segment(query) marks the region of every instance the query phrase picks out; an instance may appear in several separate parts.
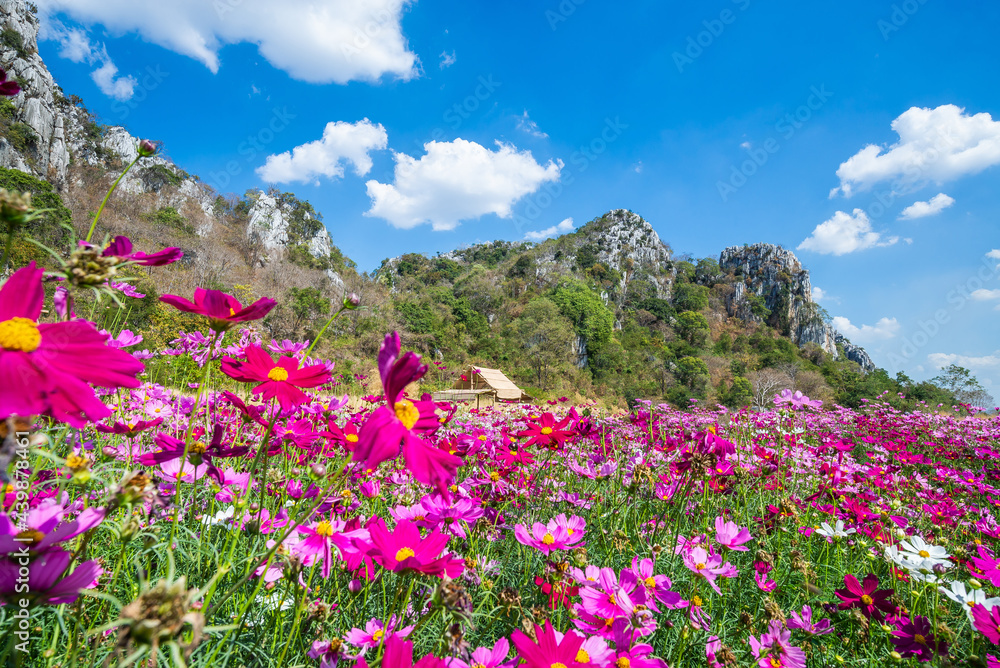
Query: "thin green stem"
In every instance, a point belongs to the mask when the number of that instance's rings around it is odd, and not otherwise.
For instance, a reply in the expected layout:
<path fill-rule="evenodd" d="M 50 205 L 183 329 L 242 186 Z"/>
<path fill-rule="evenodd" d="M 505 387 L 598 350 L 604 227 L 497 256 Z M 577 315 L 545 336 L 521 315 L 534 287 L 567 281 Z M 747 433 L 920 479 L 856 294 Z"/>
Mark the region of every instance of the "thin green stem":
<path fill-rule="evenodd" d="M 139 160 L 142 156 L 137 154 L 136 158 L 133 159 L 125 169 L 113 183 L 104 198 L 92 222 L 87 235 L 85 241 L 89 243 L 95 231 L 98 220 L 110 197 L 115 190 L 121 180 Z"/>

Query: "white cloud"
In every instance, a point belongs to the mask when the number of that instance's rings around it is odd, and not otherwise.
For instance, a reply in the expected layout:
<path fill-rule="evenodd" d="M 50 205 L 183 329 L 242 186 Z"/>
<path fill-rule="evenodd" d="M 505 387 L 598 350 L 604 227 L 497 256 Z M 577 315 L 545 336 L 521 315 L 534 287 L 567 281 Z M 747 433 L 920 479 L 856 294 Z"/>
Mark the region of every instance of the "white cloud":
<path fill-rule="evenodd" d="M 1000 249 L 993 249 L 986 254 L 988 258 L 996 259 L 1000 260 Z"/>
<path fill-rule="evenodd" d="M 133 76 L 117 77 L 118 69 L 111 60 L 107 59 L 99 68 L 91 73 L 91 78 L 103 93 L 117 100 L 123 101 L 131 99 L 134 93 L 134 89 L 137 84 L 136 80 Z"/>
<path fill-rule="evenodd" d="M 440 55 L 441 61 L 439 67 L 442 69 L 449 67 L 457 62 L 456 52 L 454 50 L 449 54 L 444 50 Z"/>
<path fill-rule="evenodd" d="M 955 200 L 951 197 L 941 192 L 926 202 L 918 201 L 904 209 L 900 214 L 899 218 L 904 220 L 921 218 L 935 215 L 954 204 Z"/>
<path fill-rule="evenodd" d="M 434 230 L 452 230 L 463 220 L 471 220 L 492 212 L 502 218 L 511 217 L 511 206 L 522 197 L 538 190 L 543 183 L 558 180 L 564 163 L 549 161 L 545 166 L 537 163 L 529 151 L 518 151 L 513 145 L 497 142 L 497 150 L 491 151 L 477 143 L 458 138 L 451 142 L 429 142 L 424 145 L 425 155 L 418 159 L 402 153 L 395 153 L 394 183 L 386 185 L 375 180 L 367 181 L 367 191 L 373 203 L 366 215 L 384 218 L 395 227 L 407 229 L 429 222 Z"/>
<path fill-rule="evenodd" d="M 892 339 L 898 334 L 901 327 L 895 318 L 882 317 L 875 325 L 868 325 L 864 324 L 859 327 L 851 323 L 850 319 L 840 316 L 836 316 L 831 320 L 834 328 L 854 343 L 870 343 Z"/>
<path fill-rule="evenodd" d="M 85 63 L 98 66 L 91 74 L 92 80 L 104 94 L 121 101 L 130 100 L 138 81 L 132 76 L 118 77 L 118 67 L 113 63 L 104 45 L 91 42 L 85 31 L 74 28 L 67 28 L 59 21 L 51 20 L 44 23 L 40 35 L 43 40 L 59 41 L 60 47 L 59 55 L 75 63 Z"/>
<path fill-rule="evenodd" d="M 989 301 L 993 299 L 1000 299 L 1000 290 L 974 290 L 970 296 L 974 299 L 980 301 Z"/>
<path fill-rule="evenodd" d="M 401 17 L 412 0 L 328 0 L 324 2 L 309 0 L 170 0 L 37 0 L 43 18 L 60 12 L 85 25 L 100 24 L 114 34 L 135 32 L 147 41 L 200 61 L 214 73 L 220 67 L 219 52 L 227 44 L 249 43 L 257 45 L 260 54 L 275 67 L 298 79 L 315 83 L 346 83 L 353 80 L 376 81 L 389 74 L 408 80 L 418 73 L 418 59 L 409 49 L 401 28 Z"/>
<path fill-rule="evenodd" d="M 540 130 L 536 122 L 530 119 L 528 112 L 524 110 L 523 115 L 518 118 L 517 129 L 521 130 L 533 136 L 540 138 L 547 138 L 548 134 L 541 131 Z"/>
<path fill-rule="evenodd" d="M 853 214 L 837 211 L 832 218 L 818 225 L 809 237 L 804 240 L 797 248 L 801 250 L 809 250 L 824 254 L 841 255 L 878 246 L 890 246 L 900 241 L 898 236 L 883 238 L 881 234 L 872 230 L 869 218 L 862 209 L 854 209 Z"/>
<path fill-rule="evenodd" d="M 540 231 L 530 231 L 526 233 L 525 238 L 526 240 L 539 242 L 550 237 L 568 233 L 574 231 L 574 223 L 572 218 L 566 218 L 558 224 Z"/>
<path fill-rule="evenodd" d="M 330 122 L 325 127 L 322 138 L 296 147 L 292 151 L 268 156 L 264 165 L 255 171 L 264 181 L 280 183 L 317 181 L 319 176 L 335 179 L 343 176 L 346 161 L 353 164 L 355 172 L 360 176 L 366 175 L 372 167 L 371 151 L 385 149 L 387 145 L 387 132 L 381 124 L 375 125 L 366 118 L 356 123 Z"/>
<path fill-rule="evenodd" d="M 841 184 L 831 192 L 831 196 L 841 190 L 846 197 L 858 190 L 865 190 L 882 181 L 893 181 L 896 188 L 904 190 L 926 182 L 945 183 L 983 170 L 1000 162 L 1000 121 L 994 121 L 988 112 L 968 116 L 964 109 L 949 103 L 933 109 L 912 107 L 895 119 L 890 126 L 900 136 L 897 142 L 887 147 L 870 144 L 839 166 L 837 173 Z"/>
<path fill-rule="evenodd" d="M 823 289 L 817 286 L 813 286 L 811 289 L 812 299 L 813 302 L 818 303 L 828 298 L 829 296 Z"/>
<path fill-rule="evenodd" d="M 633 164 L 633 171 L 638 174 L 641 174 L 644 168 L 642 161 L 638 161 L 634 166 Z"/>
<path fill-rule="evenodd" d="M 993 354 L 980 357 L 965 356 L 956 354 L 936 353 L 932 353 L 928 355 L 928 360 L 932 363 L 934 367 L 940 369 L 952 364 L 956 364 L 963 367 L 974 370 L 979 369 L 996 367 L 1000 366 L 1000 350 Z"/>

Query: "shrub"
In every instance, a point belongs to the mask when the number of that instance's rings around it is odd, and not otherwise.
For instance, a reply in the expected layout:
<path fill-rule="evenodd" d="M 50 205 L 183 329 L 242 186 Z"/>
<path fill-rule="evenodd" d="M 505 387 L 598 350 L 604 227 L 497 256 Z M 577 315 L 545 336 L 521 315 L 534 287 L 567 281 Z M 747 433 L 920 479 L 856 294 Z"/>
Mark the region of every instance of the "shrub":
<path fill-rule="evenodd" d="M 32 150 L 37 146 L 38 138 L 34 131 L 28 124 L 21 122 L 16 122 L 11 124 L 7 130 L 7 139 L 16 150 L 23 154 Z"/>
<path fill-rule="evenodd" d="M 196 232 L 195 228 L 173 207 L 164 207 L 143 215 L 144 219 L 155 225 L 168 227 L 185 234 L 192 235 Z"/>

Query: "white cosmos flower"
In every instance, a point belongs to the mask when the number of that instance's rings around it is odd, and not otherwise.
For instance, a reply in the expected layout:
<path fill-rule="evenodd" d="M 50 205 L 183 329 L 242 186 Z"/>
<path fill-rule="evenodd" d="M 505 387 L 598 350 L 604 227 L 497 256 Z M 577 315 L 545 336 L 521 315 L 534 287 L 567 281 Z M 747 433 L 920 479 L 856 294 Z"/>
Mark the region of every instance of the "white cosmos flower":
<path fill-rule="evenodd" d="M 220 511 L 215 514 L 214 517 L 204 517 L 201 519 L 201 523 L 206 526 L 215 526 L 233 518 L 235 513 L 235 509 L 234 506 L 229 506 L 226 510 Z"/>
<path fill-rule="evenodd" d="M 957 603 L 963 606 L 970 621 L 972 621 L 972 608 L 977 604 L 981 604 L 989 610 L 996 606 L 1000 602 L 1000 598 L 995 597 L 987 598 L 986 593 L 982 590 L 967 590 L 965 584 L 961 582 L 952 582 L 950 589 L 939 588 L 941 592 Z"/>
<path fill-rule="evenodd" d="M 940 564 L 946 567 L 951 567 L 950 556 L 945 548 L 927 543 L 920 536 L 912 536 L 908 541 L 904 540 L 900 542 L 899 547 L 906 555 L 909 560 L 917 562 L 922 560 L 928 570 L 934 566 Z"/>
<path fill-rule="evenodd" d="M 951 562 L 935 562 L 928 558 L 924 558 L 907 551 L 902 551 L 896 546 L 886 547 L 884 554 L 887 560 L 906 570 L 913 579 L 918 581 L 935 584 L 940 583 L 939 574 L 933 570 L 936 564 L 943 568 L 951 568 Z"/>
<path fill-rule="evenodd" d="M 856 533 L 856 529 L 852 528 L 846 529 L 843 520 L 837 519 L 834 527 L 826 522 L 821 522 L 821 528 L 816 530 L 817 533 L 828 538 L 842 538 L 854 533 Z"/>

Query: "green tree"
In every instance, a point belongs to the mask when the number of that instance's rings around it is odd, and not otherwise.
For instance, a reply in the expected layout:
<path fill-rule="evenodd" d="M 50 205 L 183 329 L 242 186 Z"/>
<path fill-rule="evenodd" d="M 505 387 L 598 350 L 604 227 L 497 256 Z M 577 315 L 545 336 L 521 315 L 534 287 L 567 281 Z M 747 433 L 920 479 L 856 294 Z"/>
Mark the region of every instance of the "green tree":
<path fill-rule="evenodd" d="M 720 394 L 720 399 L 723 404 L 731 408 L 741 408 L 748 405 L 752 402 L 753 394 L 753 387 L 751 383 L 748 379 L 741 376 L 735 376 L 730 387 Z"/>
<path fill-rule="evenodd" d="M 972 404 L 977 406 L 992 408 L 993 399 L 986 390 L 969 370 L 956 364 L 952 364 L 942 370 L 941 374 L 931 379 L 931 383 L 951 393 L 959 402 Z"/>
<path fill-rule="evenodd" d="M 312 287 L 300 288 L 294 287 L 289 289 L 287 293 L 288 305 L 294 316 L 293 328 L 297 328 L 318 316 L 328 314 L 330 310 L 330 302 L 319 289 Z"/>
<path fill-rule="evenodd" d="M 610 341 L 614 324 L 614 317 L 604 304 L 599 295 L 579 280 L 569 280 L 559 285 L 552 294 L 551 301 L 557 305 L 561 313 L 569 319 L 577 333 L 585 339 L 588 352 L 597 352 Z"/>
<path fill-rule="evenodd" d="M 570 363 L 572 349 L 573 333 L 570 323 L 553 301 L 545 298 L 536 298 L 527 305 L 515 324 L 515 329 L 520 340 L 529 365 L 535 373 L 538 387 L 544 389 L 553 370 Z"/>
<path fill-rule="evenodd" d="M 698 347 L 703 346 L 707 339 L 710 332 L 709 324 L 705 316 L 700 313 L 690 311 L 686 311 L 679 314 L 676 319 L 674 324 L 674 328 L 678 335 L 693 346 Z"/>
<path fill-rule="evenodd" d="M 673 298 L 673 305 L 679 311 L 700 311 L 708 306 L 708 301 L 709 289 L 704 286 L 691 283 L 678 283 L 675 287 Z"/>
<path fill-rule="evenodd" d="M 689 389 L 693 390 L 699 386 L 703 386 L 708 377 L 709 373 L 708 367 L 704 360 L 691 356 L 681 358 L 677 361 L 674 370 L 674 374 L 678 381 Z"/>

